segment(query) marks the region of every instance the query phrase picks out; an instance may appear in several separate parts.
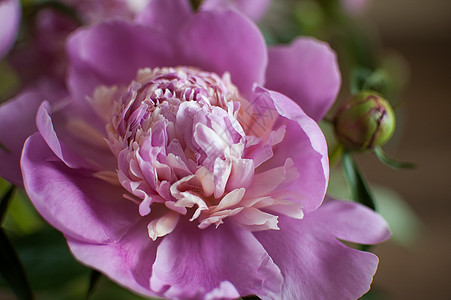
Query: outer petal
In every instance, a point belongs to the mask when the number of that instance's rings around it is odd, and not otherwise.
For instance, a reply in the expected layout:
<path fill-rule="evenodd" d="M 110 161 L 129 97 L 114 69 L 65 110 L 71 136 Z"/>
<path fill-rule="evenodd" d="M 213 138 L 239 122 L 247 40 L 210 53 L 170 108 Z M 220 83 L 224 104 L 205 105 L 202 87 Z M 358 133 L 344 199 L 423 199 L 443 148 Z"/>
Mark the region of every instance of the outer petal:
<path fill-rule="evenodd" d="M 33 133 L 37 130 L 36 125 L 36 114 L 39 106 L 43 100 L 48 100 L 52 102 L 59 98 L 65 97 L 66 93 L 61 87 L 53 82 L 47 81 L 39 81 L 35 87 L 29 89 L 0 106 L 0 144 L 5 147 L 0 147 L 0 176 L 17 185 L 22 187 L 22 176 L 20 168 L 20 157 L 25 140 Z"/>
<path fill-rule="evenodd" d="M 280 231 L 267 231 L 254 234 L 262 244 L 282 271 L 284 282 L 280 299 L 356 299 L 363 295 L 370 287 L 372 277 L 377 269 L 378 259 L 374 254 L 356 250 L 345 246 L 337 240 L 337 237 L 346 237 L 357 242 L 379 242 L 389 237 L 385 221 L 375 213 L 355 203 L 347 203 L 333 201 L 325 204 L 317 210 L 305 216 L 304 220 L 297 220 L 284 217 L 279 218 Z M 366 227 L 367 236 L 363 236 L 356 228 L 360 226 Z M 344 212 L 349 221 L 342 225 L 343 217 L 339 215 Z M 339 227 L 332 228 L 335 224 Z"/>
<path fill-rule="evenodd" d="M 151 271 L 156 255 L 156 250 L 160 240 L 153 242 L 147 234 L 146 222 L 140 222 L 132 228 L 122 239 L 117 242 L 105 244 L 95 244 L 87 243 L 68 237 L 67 238 L 70 249 L 74 256 L 82 263 L 100 271 L 119 284 L 143 295 L 156 297 L 158 294 L 150 290 L 149 283 L 149 279 L 151 275 Z"/>
<path fill-rule="evenodd" d="M 36 119 L 37 127 L 43 138 L 55 154 L 68 166 L 72 168 L 86 168 L 92 170 L 102 170 L 115 171 L 117 166 L 117 161 L 105 141 L 104 124 L 97 115 L 93 115 L 93 111 L 88 106 L 83 106 L 84 102 L 74 102 L 63 102 L 57 103 L 54 107 L 50 107 L 49 103 L 45 102 L 39 108 Z M 56 110 L 54 113 L 51 112 L 52 108 Z M 58 106 L 65 106 L 59 110 Z"/>
<path fill-rule="evenodd" d="M 169 36 L 175 35 L 186 21 L 192 14 L 191 8 L 188 1 L 184 0 L 151 0 L 149 4 L 137 15 L 135 21 L 136 23 L 148 26 Z"/>
<path fill-rule="evenodd" d="M 119 240 L 127 231 L 140 218 L 137 205 L 123 198 L 123 189 L 95 178 L 82 170 L 70 169 L 52 153 L 39 133 L 35 133 L 25 142 L 21 163 L 25 187 L 32 202 L 43 217 L 51 224 L 66 235 L 80 240 L 100 243 Z"/>
<path fill-rule="evenodd" d="M 179 299 L 185 299 L 209 292 L 220 286 L 221 282 L 231 282 L 241 295 L 256 294 L 266 297 L 271 298 L 280 293 L 281 279 L 280 272 L 266 252 L 250 232 L 239 229 L 227 223 L 217 228 L 209 228 L 201 230 L 191 224 L 183 224 L 163 240 L 159 246 L 151 280 L 151 287 L 156 290 L 164 292 L 164 297 Z"/>
<path fill-rule="evenodd" d="M 139 68 L 162 66 L 172 66 L 178 63 L 174 61 L 173 49 L 170 40 L 160 33 L 147 27 L 133 24 L 123 21 L 110 21 L 92 27 L 76 31 L 69 39 L 67 46 L 70 59 L 69 87 L 75 99 L 82 100 L 91 95 L 95 86 L 102 84 L 106 85 L 119 84 L 127 84 L 135 78 Z"/>
<path fill-rule="evenodd" d="M 19 27 L 20 24 L 21 14 L 20 0 L 0 0 L 0 18 L 1 22 L 0 31 L 0 59 L 2 59 L 10 49 L 15 42 Z"/>
<path fill-rule="evenodd" d="M 233 8 L 237 9 L 241 11 L 255 21 L 260 20 L 265 14 L 269 7 L 271 0 L 205 0 L 202 4 L 202 8 L 208 10 L 208 9 L 227 8 Z"/>
<path fill-rule="evenodd" d="M 325 204 L 315 213 L 315 219 L 322 224 L 322 229 L 340 239 L 356 243 L 367 244 L 373 244 L 380 243 L 386 240 L 390 237 L 390 233 L 387 222 L 378 214 L 366 207 L 349 201 L 338 201 L 326 196 Z M 330 218 L 331 214 L 335 217 Z"/>
<path fill-rule="evenodd" d="M 20 157 L 24 142 L 29 135 L 36 131 L 35 118 L 36 112 L 42 99 L 37 91 L 31 91 L 24 93 L 4 104 L 0 108 L 0 133 L 0 142 L 6 149 L 0 148 L 0 176 L 17 185 L 22 185 L 22 176 L 20 168 Z"/>
<path fill-rule="evenodd" d="M 291 158 L 300 176 L 289 183 L 280 185 L 274 192 L 285 194 L 289 192 L 294 193 L 290 198 L 301 203 L 305 211 L 315 210 L 322 202 L 326 192 L 329 175 L 329 168 L 327 152 L 327 145 L 323 133 L 317 124 L 300 109 L 298 105 L 283 95 L 276 92 L 270 91 L 257 87 L 255 91 L 254 100 L 251 105 L 260 107 L 261 116 L 254 126 L 272 123 L 283 123 L 286 127 L 286 132 L 284 138 L 280 143 L 273 147 L 273 157 L 259 167 L 256 172 L 261 172 L 278 167 L 283 166 L 287 158 Z M 263 109 L 267 111 L 261 111 Z"/>
<path fill-rule="evenodd" d="M 186 26 L 181 32 L 177 40 L 180 41 L 179 47 L 184 48 L 184 64 L 198 67 L 207 71 L 211 71 L 221 74 L 228 71 L 231 75 L 231 80 L 239 89 L 244 96 L 250 96 L 252 88 L 254 83 L 262 84 L 264 80 L 266 64 L 267 64 L 267 52 L 264 40 L 258 28 L 250 21 L 234 11 L 210 11 L 208 12 L 201 12 L 191 19 Z"/>
<path fill-rule="evenodd" d="M 266 86 L 270 89 L 278 91 L 286 95 L 299 104 L 306 113 L 316 121 L 320 120 L 328 110 L 334 101 L 339 91 L 341 79 L 335 54 L 327 44 L 311 38 L 299 38 L 290 45 L 286 46 L 274 46 L 269 51 L 269 60 L 266 75 Z"/>
<path fill-rule="evenodd" d="M 52 120 L 49 114 L 50 107 L 49 103 L 45 102 L 39 107 L 36 119 L 37 126 L 40 132 L 42 137 L 57 157 L 63 161 L 66 165 L 72 168 L 86 167 L 90 166 L 84 159 L 75 154 L 72 149 L 68 147 L 64 144 L 60 142 L 56 133 L 53 126 Z"/>

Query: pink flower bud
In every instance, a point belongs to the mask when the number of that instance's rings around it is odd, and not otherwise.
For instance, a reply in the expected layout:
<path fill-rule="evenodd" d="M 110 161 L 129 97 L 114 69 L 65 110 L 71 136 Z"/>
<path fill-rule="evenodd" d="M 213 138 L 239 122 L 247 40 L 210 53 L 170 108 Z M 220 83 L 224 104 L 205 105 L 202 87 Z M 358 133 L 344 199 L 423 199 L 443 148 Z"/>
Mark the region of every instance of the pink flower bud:
<path fill-rule="evenodd" d="M 363 150 L 372 149 L 376 146 L 382 146 L 388 141 L 394 132 L 395 124 L 395 118 L 394 113 L 390 105 L 386 100 L 376 93 L 372 91 L 363 91 L 351 97 L 338 111 L 335 118 L 335 131 L 339 140 L 347 149 L 360 151 Z"/>

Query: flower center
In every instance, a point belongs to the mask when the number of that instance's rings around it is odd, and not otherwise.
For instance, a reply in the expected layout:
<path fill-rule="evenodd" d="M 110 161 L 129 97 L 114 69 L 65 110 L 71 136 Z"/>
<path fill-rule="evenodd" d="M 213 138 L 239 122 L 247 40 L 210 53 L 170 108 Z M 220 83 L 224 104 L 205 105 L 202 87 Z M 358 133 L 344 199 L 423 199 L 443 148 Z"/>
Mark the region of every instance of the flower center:
<path fill-rule="evenodd" d="M 271 195 L 281 183 L 296 178 L 297 172 L 289 158 L 283 166 L 260 172 L 256 169 L 260 163 L 255 157 L 256 149 L 271 147 L 282 140 L 285 132 L 282 124 L 279 128 L 268 128 L 270 134 L 265 136 L 246 135 L 249 130 L 239 122 L 240 107 L 247 104 L 231 81 L 227 73 L 221 77 L 216 74 L 188 67 L 141 69 L 136 79 L 127 88 L 111 87 L 98 87 L 91 100 L 92 105 L 106 121 L 107 141 L 118 162 L 117 175 L 120 183 L 128 192 L 125 197 L 139 204 L 139 214 L 153 218 L 148 225 L 149 236 L 153 239 L 166 235 L 174 229 L 182 216 L 187 216 L 190 221 L 197 220 L 199 229 L 203 229 L 213 224 L 220 226 L 225 218 L 229 218 L 238 224 L 251 230 L 277 229 L 277 217 L 271 213 L 292 209 L 297 217 L 302 217 L 302 211 L 299 205 L 285 199 L 280 195 L 276 198 Z M 272 179 L 268 186 L 259 186 Z"/>

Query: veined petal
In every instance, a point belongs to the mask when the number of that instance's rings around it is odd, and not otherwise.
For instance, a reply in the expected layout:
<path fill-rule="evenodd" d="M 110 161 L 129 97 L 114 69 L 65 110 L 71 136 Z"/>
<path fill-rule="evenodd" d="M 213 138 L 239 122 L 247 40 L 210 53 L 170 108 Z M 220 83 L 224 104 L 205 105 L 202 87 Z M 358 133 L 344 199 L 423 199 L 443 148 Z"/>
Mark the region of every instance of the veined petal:
<path fill-rule="evenodd" d="M 304 210 L 308 211 L 316 209 L 323 202 L 327 187 L 329 175 L 329 166 L 326 141 L 322 132 L 317 123 L 307 116 L 297 104 L 282 94 L 257 87 L 255 93 L 263 100 L 267 101 L 268 105 L 272 105 L 279 115 L 285 118 L 286 133 L 283 141 L 273 147 L 273 157 L 269 160 L 260 166 L 261 170 L 268 170 L 282 165 L 288 157 L 292 160 L 299 175 L 295 181 L 280 184 L 274 192 L 285 191 L 289 191 L 295 195 L 291 200 L 301 203 Z"/>
<path fill-rule="evenodd" d="M 68 236 L 87 242 L 109 242 L 119 240 L 140 218 L 137 205 L 121 197 L 124 189 L 96 178 L 86 171 L 69 168 L 53 153 L 42 138 L 39 133 L 35 133 L 26 141 L 22 155 L 21 164 L 25 187 L 30 198 L 37 210 L 48 222 Z"/>
<path fill-rule="evenodd" d="M 353 249 L 346 246 L 337 240 L 338 236 L 358 242 L 381 241 L 388 237 L 384 221 L 374 213 L 361 208 L 360 204 L 331 201 L 325 204 L 315 211 L 306 215 L 302 221 L 284 217 L 279 218 L 280 231 L 267 231 L 254 233 L 281 270 L 284 280 L 282 291 L 278 298 L 283 299 L 357 299 L 368 291 L 379 260 L 374 254 Z M 342 225 L 335 229 L 330 229 L 343 220 L 340 214 L 343 207 L 347 210 L 346 217 L 350 220 L 344 224 L 353 224 L 352 226 Z M 356 227 L 369 225 L 379 229 L 369 231 L 368 237 L 364 237 Z M 369 221 L 363 220 L 367 217 L 371 217 Z"/>
<path fill-rule="evenodd" d="M 149 28 L 124 21 L 115 20 L 98 24 L 90 28 L 78 30 L 69 37 L 67 46 L 71 64 L 69 70 L 69 87 L 73 96 L 76 101 L 84 101 L 86 96 L 92 95 L 94 88 L 100 85 L 127 84 L 136 76 L 137 69 L 145 67 L 166 66 L 172 66 L 178 63 L 168 58 L 173 58 L 174 51 L 170 41 L 158 32 Z"/>
<path fill-rule="evenodd" d="M 248 96 L 251 94 L 252 87 L 254 83 L 262 84 L 264 81 L 264 74 L 267 62 L 267 56 L 265 43 L 263 38 L 257 27 L 247 19 L 235 12 L 223 10 L 216 10 L 214 11 L 207 11 L 196 14 L 195 18 L 191 18 L 184 28 L 181 31 L 178 38 L 180 47 L 184 50 L 184 64 L 197 66 L 205 70 L 215 72 L 220 75 L 225 72 L 229 72 L 233 83 L 239 88 L 241 95 Z"/>
<path fill-rule="evenodd" d="M 69 247 L 74 256 L 81 262 L 101 272 L 119 284 L 128 288 L 144 296 L 153 297 L 161 296 L 150 289 L 149 282 L 152 272 L 152 266 L 155 260 L 157 248 L 161 240 L 152 241 L 146 233 L 146 224 L 144 219 L 141 222 L 130 228 L 129 232 L 123 238 L 116 242 L 112 243 L 87 243 L 66 235 Z"/>
<path fill-rule="evenodd" d="M 152 270 L 152 276 L 150 281 L 152 289 L 162 292 L 164 297 L 180 299 L 189 299 L 197 294 L 200 290 L 209 291 L 217 288 L 222 282 L 227 281 L 231 283 L 241 295 L 256 294 L 270 298 L 273 294 L 279 294 L 282 281 L 279 271 L 265 251 L 251 233 L 238 229 L 231 225 L 224 224 L 215 229 L 210 227 L 202 230 L 188 224 L 184 224 L 163 239 L 158 249 L 155 263 Z"/>

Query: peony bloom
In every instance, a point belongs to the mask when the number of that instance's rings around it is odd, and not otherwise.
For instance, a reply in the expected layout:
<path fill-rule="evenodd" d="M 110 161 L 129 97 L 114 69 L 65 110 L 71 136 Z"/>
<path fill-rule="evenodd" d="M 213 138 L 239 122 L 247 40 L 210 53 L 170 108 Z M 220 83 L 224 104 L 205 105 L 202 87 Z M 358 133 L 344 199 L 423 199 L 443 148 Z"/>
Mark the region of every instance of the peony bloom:
<path fill-rule="evenodd" d="M 14 43 L 18 32 L 20 23 L 21 15 L 21 8 L 19 0 L 0 0 L 0 59 L 2 59 L 10 49 Z"/>
<path fill-rule="evenodd" d="M 254 294 L 266 299 L 356 299 L 368 290 L 379 261 L 375 255 L 344 246 L 338 239 L 365 244 L 379 243 L 389 237 L 386 222 L 374 212 L 358 204 L 328 199 L 323 204 L 329 175 L 326 141 L 315 120 L 321 118 L 336 96 L 340 82 L 334 54 L 327 45 L 312 39 L 300 39 L 288 46 L 267 50 L 262 36 L 254 24 L 234 11 L 203 11 L 194 15 L 185 1 L 154 0 L 146 11 L 134 23 L 115 20 L 78 30 L 69 38 L 67 46 L 70 63 L 68 81 L 69 95 L 58 101 L 51 99 L 39 105 L 36 118 L 37 131 L 26 140 L 21 159 L 24 185 L 35 207 L 48 222 L 64 233 L 73 254 L 79 261 L 102 272 L 118 283 L 140 294 L 175 299 L 231 299 Z M 18 124 L 35 108 L 21 106 L 24 94 L 0 108 L 0 120 L 8 114 Z M 18 130 L 16 139 L 6 139 L 0 134 L 0 142 L 9 149 L 16 149 L 26 129 L 11 122 L 9 126 Z M 39 103 L 44 99 L 37 93 L 27 93 L 28 103 Z M 9 170 L 17 167 L 12 159 L 5 162 Z M 305 106 L 304 111 L 285 95 Z"/>

